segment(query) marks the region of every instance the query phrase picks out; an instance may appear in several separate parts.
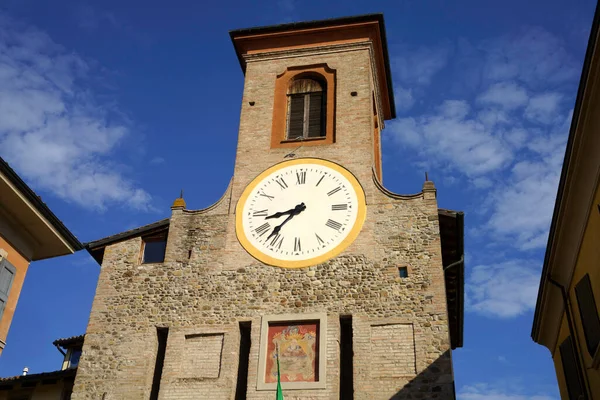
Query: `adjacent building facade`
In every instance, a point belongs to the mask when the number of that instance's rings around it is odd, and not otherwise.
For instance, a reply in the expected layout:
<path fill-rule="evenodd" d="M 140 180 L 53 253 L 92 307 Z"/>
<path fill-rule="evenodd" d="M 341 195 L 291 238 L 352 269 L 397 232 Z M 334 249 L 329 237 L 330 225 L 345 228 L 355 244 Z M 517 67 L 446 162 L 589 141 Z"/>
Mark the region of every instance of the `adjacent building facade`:
<path fill-rule="evenodd" d="M 464 260 L 462 213 L 438 208 L 434 183 L 426 180 L 420 192 L 408 195 L 393 194 L 382 186 L 380 134 L 387 120 L 396 117 L 383 18 L 380 14 L 354 17 L 238 30 L 230 33 L 245 79 L 234 175 L 224 196 L 210 208 L 189 210 L 182 197 L 173 202 L 171 218 L 86 244 L 88 251 L 102 266 L 73 391 L 72 399 L 274 399 L 279 359 L 285 399 L 455 399 L 451 350 L 462 345 Z"/>
<path fill-rule="evenodd" d="M 42 201 L 23 181 L 1 157 L 0 160 L 0 354 L 5 346 L 8 333 L 18 300 L 30 262 L 74 253 L 76 251 L 82 249 L 82 245 Z"/>
<path fill-rule="evenodd" d="M 56 371 L 32 374 L 28 374 L 28 370 L 24 369 L 23 374 L 19 376 L 0 378 L 0 400 L 70 400 L 75 377 L 84 339 L 84 335 L 54 340 L 53 344 L 63 356 L 62 368 Z"/>
<path fill-rule="evenodd" d="M 594 19 L 569 136 L 548 242 L 533 325 L 532 338 L 549 349 L 554 361 L 562 399 L 600 399 L 600 277 L 600 74 L 600 59 L 598 37 L 599 15 L 597 11 Z"/>

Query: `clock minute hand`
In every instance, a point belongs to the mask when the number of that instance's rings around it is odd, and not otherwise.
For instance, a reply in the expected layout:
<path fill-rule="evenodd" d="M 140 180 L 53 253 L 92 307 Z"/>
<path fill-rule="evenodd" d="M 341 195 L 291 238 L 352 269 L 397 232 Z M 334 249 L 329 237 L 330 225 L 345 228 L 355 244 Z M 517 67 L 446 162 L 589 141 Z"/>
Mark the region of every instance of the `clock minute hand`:
<path fill-rule="evenodd" d="M 267 238 L 267 241 L 272 237 L 278 234 L 283 226 L 285 224 L 295 216 L 299 214 L 306 209 L 305 203 L 301 203 L 291 210 L 289 210 L 290 215 L 279 225 L 275 227 L 271 233 Z"/>

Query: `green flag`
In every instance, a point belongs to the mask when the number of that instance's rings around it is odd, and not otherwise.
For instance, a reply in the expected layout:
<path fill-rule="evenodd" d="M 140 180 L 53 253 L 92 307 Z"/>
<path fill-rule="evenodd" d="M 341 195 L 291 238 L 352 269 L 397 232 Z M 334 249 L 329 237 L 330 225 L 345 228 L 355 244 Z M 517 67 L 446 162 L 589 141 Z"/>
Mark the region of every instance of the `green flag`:
<path fill-rule="evenodd" d="M 280 377 L 280 373 L 279 354 L 279 346 L 277 346 L 277 383 L 276 400 L 284 400 L 284 399 L 281 386 Z"/>

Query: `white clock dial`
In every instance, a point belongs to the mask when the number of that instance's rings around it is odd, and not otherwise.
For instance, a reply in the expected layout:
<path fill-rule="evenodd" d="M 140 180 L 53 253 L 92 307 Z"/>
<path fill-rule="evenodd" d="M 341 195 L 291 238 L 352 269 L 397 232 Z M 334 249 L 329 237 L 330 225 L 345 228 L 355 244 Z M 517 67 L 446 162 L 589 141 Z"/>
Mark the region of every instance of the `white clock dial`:
<path fill-rule="evenodd" d="M 238 236 L 242 244 L 253 256 L 268 264 L 286 267 L 302 267 L 322 262 L 340 252 L 356 237 L 364 219 L 365 209 L 364 193 L 355 177 L 339 165 L 321 159 L 298 159 L 279 164 L 267 170 L 250 184 L 240 199 L 237 210 L 237 222 Z"/>

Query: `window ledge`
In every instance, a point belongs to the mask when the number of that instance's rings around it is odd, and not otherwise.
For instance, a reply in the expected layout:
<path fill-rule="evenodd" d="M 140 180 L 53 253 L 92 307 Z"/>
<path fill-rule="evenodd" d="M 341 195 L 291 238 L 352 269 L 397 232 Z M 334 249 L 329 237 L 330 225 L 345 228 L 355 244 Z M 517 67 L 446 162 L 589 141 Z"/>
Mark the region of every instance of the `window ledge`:
<path fill-rule="evenodd" d="M 280 143 L 284 144 L 285 143 L 298 143 L 309 142 L 326 140 L 328 138 L 325 136 L 321 136 L 323 137 L 319 137 L 303 138 L 302 140 L 294 139 L 287 139 L 280 142 Z"/>

